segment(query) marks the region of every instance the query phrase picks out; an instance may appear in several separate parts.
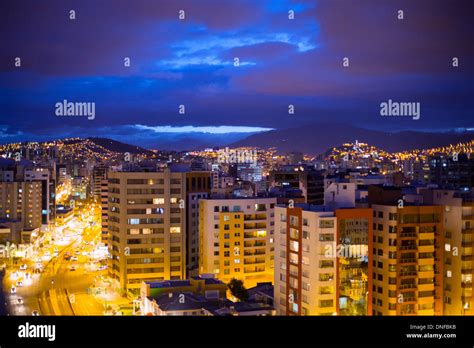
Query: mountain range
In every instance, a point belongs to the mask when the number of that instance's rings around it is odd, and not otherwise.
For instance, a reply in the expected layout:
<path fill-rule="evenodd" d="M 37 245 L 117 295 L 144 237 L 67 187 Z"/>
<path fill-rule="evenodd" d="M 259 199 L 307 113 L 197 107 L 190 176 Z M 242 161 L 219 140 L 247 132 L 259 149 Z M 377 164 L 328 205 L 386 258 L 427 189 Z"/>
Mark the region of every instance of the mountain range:
<path fill-rule="evenodd" d="M 276 148 L 277 152 L 282 154 L 296 151 L 314 155 L 323 153 L 333 147 L 337 147 L 344 143 L 353 143 L 356 141 L 370 144 L 386 151 L 393 152 L 416 149 L 422 149 L 433 148 L 461 142 L 465 142 L 474 139 L 474 131 L 452 132 L 432 132 L 412 131 L 388 132 L 365 129 L 349 125 L 326 123 L 319 123 L 294 128 L 274 130 L 251 135 L 246 138 L 230 144 L 229 147 L 252 146 L 264 148 Z"/>

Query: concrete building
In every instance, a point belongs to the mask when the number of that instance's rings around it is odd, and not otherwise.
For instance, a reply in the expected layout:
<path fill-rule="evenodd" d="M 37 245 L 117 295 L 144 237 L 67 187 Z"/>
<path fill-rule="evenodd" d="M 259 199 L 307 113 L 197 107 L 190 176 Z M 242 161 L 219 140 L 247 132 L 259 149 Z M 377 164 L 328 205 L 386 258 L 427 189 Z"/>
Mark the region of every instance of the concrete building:
<path fill-rule="evenodd" d="M 411 206 L 406 204 L 400 205 L 394 201 L 393 205 L 385 204 L 372 204 L 373 214 L 373 238 L 369 243 L 369 288 L 369 300 L 372 305 L 372 315 L 443 315 L 443 274 L 444 238 L 443 207 L 430 205 Z"/>
<path fill-rule="evenodd" d="M 202 199 L 200 205 L 200 244 L 199 267 L 200 273 L 214 273 L 218 279 L 227 282 L 233 278 L 242 279 L 247 288 L 255 285 L 259 282 L 273 281 L 274 253 L 274 216 L 275 198 L 236 198 L 232 199 Z"/>
<path fill-rule="evenodd" d="M 102 201 L 101 200 L 101 194 L 102 190 L 103 182 L 107 180 L 107 174 L 108 168 L 102 165 L 98 165 L 93 168 L 92 173 L 92 192 L 94 199 L 98 202 Z"/>
<path fill-rule="evenodd" d="M 199 274 L 199 203 L 201 199 L 204 199 L 209 197 L 211 190 L 211 172 L 200 172 L 194 171 L 186 173 L 186 210 L 187 214 L 186 223 L 186 253 L 187 277 L 196 276 Z"/>
<path fill-rule="evenodd" d="M 324 204 L 328 210 L 333 210 L 341 208 L 351 208 L 355 207 L 356 191 L 356 184 L 347 182 L 337 182 L 327 179 L 325 181 L 324 200 Z"/>
<path fill-rule="evenodd" d="M 72 195 L 73 199 L 78 200 L 86 200 L 89 196 L 89 183 L 87 179 L 87 178 L 80 176 L 74 176 L 71 181 Z"/>
<path fill-rule="evenodd" d="M 186 197 L 186 173 L 171 172 L 169 168 L 157 172 L 141 171 L 138 167 L 135 171 L 108 172 L 108 220 L 110 261 L 109 268 L 110 275 L 118 281 L 122 290 L 138 294 L 142 282 L 147 280 L 184 279 L 186 272 L 185 266 L 186 254 L 186 215 L 183 203 Z"/>
<path fill-rule="evenodd" d="M 18 220 L 22 222 L 22 229 L 31 230 L 42 227 L 42 187 L 41 182 L 34 181 L 36 182 L 0 182 L 0 219 L 14 220 Z"/>
<path fill-rule="evenodd" d="M 335 213 L 337 221 L 337 242 L 339 247 L 337 255 L 337 267 L 336 274 L 337 284 L 336 291 L 337 305 L 336 312 L 340 315 L 371 315 L 371 308 L 368 298 L 368 292 L 371 291 L 369 284 L 369 280 L 371 276 L 369 272 L 369 242 L 373 237 L 372 220 L 373 214 L 372 209 L 337 209 Z"/>
<path fill-rule="evenodd" d="M 42 198 L 41 204 L 42 208 L 41 210 L 42 218 L 42 224 L 46 225 L 54 221 L 55 217 L 55 212 L 56 208 L 55 203 L 55 182 L 52 175 L 50 168 L 38 167 L 31 168 L 25 169 L 24 174 L 24 181 L 29 182 L 41 182 Z"/>
<path fill-rule="evenodd" d="M 179 280 L 155 282 L 146 282 L 142 283 L 140 302 L 140 308 L 142 315 L 157 316 L 259 316 L 273 315 L 274 311 L 272 306 L 260 301 L 233 302 L 226 299 L 227 285 L 221 281 L 206 275 L 202 275 L 185 280 Z"/>
<path fill-rule="evenodd" d="M 320 172 L 311 167 L 303 165 L 299 165 L 297 166 L 284 166 L 277 170 L 270 172 L 269 182 L 271 187 L 276 187 L 300 189 L 305 199 L 305 203 L 317 205 L 321 205 L 324 204 L 324 177 Z"/>
<path fill-rule="evenodd" d="M 108 180 L 103 178 L 100 182 L 100 194 L 101 216 L 101 241 L 103 245 L 108 245 L 109 241 L 108 222 Z M 98 183 L 94 184 L 98 186 Z"/>
<path fill-rule="evenodd" d="M 474 315 L 474 300 L 472 288 L 474 257 L 473 259 L 474 241 L 474 201 L 472 193 L 463 193 L 450 190 L 425 189 L 421 191 L 424 203 L 444 206 L 445 239 L 444 252 L 444 294 L 443 298 L 444 306 L 444 315 Z"/>
<path fill-rule="evenodd" d="M 317 206 L 304 205 L 291 208 L 279 206 L 275 208 L 275 271 L 274 276 L 275 306 L 277 315 L 337 315 L 337 293 L 336 289 L 337 283 L 337 248 L 336 244 L 337 236 L 336 215 L 331 211 L 325 211 L 324 206 Z"/>

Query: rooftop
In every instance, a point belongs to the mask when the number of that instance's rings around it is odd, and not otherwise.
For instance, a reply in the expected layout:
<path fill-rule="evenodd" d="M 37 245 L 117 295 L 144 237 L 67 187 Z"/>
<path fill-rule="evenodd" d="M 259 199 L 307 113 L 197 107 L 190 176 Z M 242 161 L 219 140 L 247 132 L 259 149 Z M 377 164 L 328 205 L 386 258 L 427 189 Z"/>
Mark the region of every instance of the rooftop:
<path fill-rule="evenodd" d="M 157 303 L 161 310 L 166 311 L 174 311 L 197 310 L 204 309 L 208 310 L 213 311 L 223 306 L 228 300 L 208 299 L 201 295 L 185 292 L 178 294 L 164 294 L 151 297 L 147 297 Z"/>
<path fill-rule="evenodd" d="M 191 280 L 189 279 L 185 279 L 187 280 L 172 280 L 154 281 L 150 281 L 144 282 L 149 285 L 151 289 L 164 288 L 174 288 L 178 287 L 189 286 L 191 285 Z M 206 285 L 213 284 L 224 284 L 219 280 L 214 278 L 198 276 L 196 276 L 191 278 L 191 279 L 196 280 L 204 280 L 204 281 Z"/>

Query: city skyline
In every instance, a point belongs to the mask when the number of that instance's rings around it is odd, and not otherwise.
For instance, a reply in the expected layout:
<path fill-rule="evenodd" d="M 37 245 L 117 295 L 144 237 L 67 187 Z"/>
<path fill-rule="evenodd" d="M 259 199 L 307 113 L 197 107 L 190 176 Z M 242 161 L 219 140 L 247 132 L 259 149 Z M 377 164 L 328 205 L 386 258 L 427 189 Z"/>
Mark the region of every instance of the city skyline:
<path fill-rule="evenodd" d="M 0 323 L 3 345 L 24 346 L 48 343 L 63 345 L 176 345 L 207 346 L 227 344 L 290 345 L 301 343 L 334 345 L 471 344 L 474 315 L 474 20 L 474 0 L 0 0 Z"/>
<path fill-rule="evenodd" d="M 243 0 L 237 3 L 225 1 L 130 2 L 120 1 L 95 3 L 50 1 L 46 4 L 27 1 L 2 3 L 1 30 L 6 33 L 0 58 L 0 142 L 39 141 L 70 137 L 102 136 L 150 148 L 166 143 L 185 144 L 228 144 L 260 131 L 289 128 L 328 121 L 390 132 L 404 129 L 437 132 L 473 130 L 471 101 L 474 51 L 469 43 L 472 26 L 469 15 L 473 6 L 467 1 L 458 1 L 455 7 L 443 1 L 363 1 L 349 4 L 340 1 L 262 1 L 257 4 Z M 381 117 L 380 104 L 391 100 L 403 103 L 420 103 L 419 118 Z M 95 104 L 95 117 L 58 117 L 54 106 L 64 101 Z"/>

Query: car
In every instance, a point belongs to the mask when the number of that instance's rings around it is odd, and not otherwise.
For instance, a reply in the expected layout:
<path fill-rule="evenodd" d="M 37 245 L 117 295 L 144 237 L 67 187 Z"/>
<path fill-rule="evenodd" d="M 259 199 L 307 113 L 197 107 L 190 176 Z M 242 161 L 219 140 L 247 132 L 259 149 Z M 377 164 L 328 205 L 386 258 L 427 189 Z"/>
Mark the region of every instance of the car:
<path fill-rule="evenodd" d="M 12 294 L 16 294 L 16 290 L 15 286 L 12 285 L 11 292 Z"/>
<path fill-rule="evenodd" d="M 22 305 L 24 302 L 22 298 L 20 297 L 17 298 L 17 303 L 20 305 Z"/>
<path fill-rule="evenodd" d="M 22 264 L 20 267 L 20 270 L 26 270 L 27 269 L 27 265 L 26 264 Z"/>
<path fill-rule="evenodd" d="M 33 310 L 32 312 L 32 316 L 39 316 L 39 312 L 37 310 Z"/>
<path fill-rule="evenodd" d="M 80 251 L 78 250 L 76 250 L 75 253 L 75 255 L 80 255 Z"/>
<path fill-rule="evenodd" d="M 21 281 L 17 281 L 16 286 L 19 287 L 23 287 L 23 282 Z"/>
<path fill-rule="evenodd" d="M 72 258 L 71 256 L 71 261 L 76 261 L 79 259 L 75 256 L 73 256 Z"/>
<path fill-rule="evenodd" d="M 76 269 L 76 267 L 75 266 L 71 266 L 69 269 L 71 270 L 69 271 L 75 271 Z"/>

